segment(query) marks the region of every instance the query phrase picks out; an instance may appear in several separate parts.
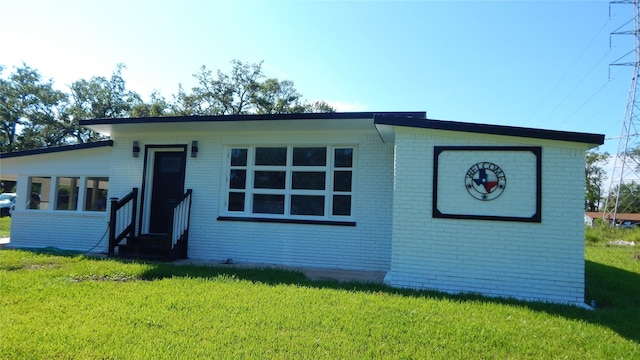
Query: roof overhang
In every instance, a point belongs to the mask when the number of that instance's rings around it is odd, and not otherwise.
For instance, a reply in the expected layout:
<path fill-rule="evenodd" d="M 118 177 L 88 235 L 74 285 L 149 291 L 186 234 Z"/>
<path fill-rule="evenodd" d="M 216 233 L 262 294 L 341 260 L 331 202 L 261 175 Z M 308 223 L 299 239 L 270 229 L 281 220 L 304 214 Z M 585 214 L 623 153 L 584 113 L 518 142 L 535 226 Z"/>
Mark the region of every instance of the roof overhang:
<path fill-rule="evenodd" d="M 104 147 L 113 146 L 113 140 L 105 140 L 103 141 L 99 141 L 88 143 L 70 145 L 56 146 L 26 150 L 7 153 L 0 153 L 0 158 L 4 159 L 34 155 L 49 154 L 61 152 L 82 150 L 85 149 L 90 149 Z"/>
<path fill-rule="evenodd" d="M 527 138 L 572 142 L 587 144 L 593 146 L 603 145 L 604 141 L 604 135 L 588 133 L 559 131 L 541 129 L 484 124 L 437 120 L 422 118 L 396 116 L 374 115 L 374 123 L 378 131 L 384 142 L 394 142 L 395 138 L 395 127 L 405 127 L 436 130 L 495 135 L 509 136 Z"/>
<path fill-rule="evenodd" d="M 108 140 L 89 143 L 51 147 L 0 154 L 1 165 L 0 170 L 0 180 L 16 180 L 18 175 L 67 176 L 80 176 L 89 174 L 100 175 L 108 175 L 110 169 L 111 153 L 113 141 Z"/>
<path fill-rule="evenodd" d="M 330 130 L 338 131 L 353 130 L 373 130 L 373 120 L 376 115 L 426 118 L 426 112 L 350 112 L 346 113 L 314 113 L 292 114 L 240 115 L 204 116 L 184 116 L 162 117 L 104 119 L 81 120 L 80 125 L 102 134 L 109 136 L 124 134 L 159 132 L 242 131 L 307 131 Z"/>

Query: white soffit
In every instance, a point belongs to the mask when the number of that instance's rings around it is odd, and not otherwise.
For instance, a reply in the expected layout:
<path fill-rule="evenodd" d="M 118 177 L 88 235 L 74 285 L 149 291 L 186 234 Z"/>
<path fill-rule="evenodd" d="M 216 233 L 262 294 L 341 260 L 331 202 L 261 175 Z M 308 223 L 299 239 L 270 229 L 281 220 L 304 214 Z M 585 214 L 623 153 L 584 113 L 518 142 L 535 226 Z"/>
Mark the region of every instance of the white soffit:
<path fill-rule="evenodd" d="M 373 130 L 373 119 L 369 118 L 362 119 L 314 119 L 292 120 L 261 120 L 239 121 L 185 121 L 163 122 L 138 122 L 111 124 L 89 124 L 84 126 L 107 136 L 141 133 L 160 132 L 174 133 L 179 132 L 215 132 L 238 131 L 324 131 Z"/>

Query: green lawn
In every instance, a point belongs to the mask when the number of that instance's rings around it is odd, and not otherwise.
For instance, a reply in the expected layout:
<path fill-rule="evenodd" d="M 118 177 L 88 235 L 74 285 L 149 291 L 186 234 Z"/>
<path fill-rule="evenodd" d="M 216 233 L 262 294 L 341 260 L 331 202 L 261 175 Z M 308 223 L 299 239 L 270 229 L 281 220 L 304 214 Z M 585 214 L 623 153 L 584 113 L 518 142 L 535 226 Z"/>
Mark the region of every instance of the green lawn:
<path fill-rule="evenodd" d="M 588 246 L 586 250 L 587 298 L 595 300 L 599 307 L 595 312 L 568 306 L 500 300 L 471 296 L 452 296 L 430 292 L 401 291 L 382 286 L 309 281 L 300 273 L 271 270 L 254 270 L 223 267 L 201 267 L 91 259 L 77 254 L 45 253 L 0 249 L 0 359 L 103 358 L 149 359 L 204 358 L 340 358 L 440 358 L 444 359 L 491 358 L 509 359 L 536 358 L 640 358 L 640 260 L 635 259 L 640 249 Z"/>
<path fill-rule="evenodd" d="M 606 246 L 609 241 L 618 240 L 622 240 L 636 243 L 640 242 L 640 228 L 636 227 L 632 229 L 628 229 L 617 227 L 612 227 L 605 224 L 599 223 L 599 225 L 592 227 L 585 227 L 585 241 L 587 245 Z"/>
<path fill-rule="evenodd" d="M 0 238 L 4 237 L 8 237 L 10 233 L 10 227 L 11 221 L 9 216 L 3 216 L 1 217 L 0 218 Z"/>

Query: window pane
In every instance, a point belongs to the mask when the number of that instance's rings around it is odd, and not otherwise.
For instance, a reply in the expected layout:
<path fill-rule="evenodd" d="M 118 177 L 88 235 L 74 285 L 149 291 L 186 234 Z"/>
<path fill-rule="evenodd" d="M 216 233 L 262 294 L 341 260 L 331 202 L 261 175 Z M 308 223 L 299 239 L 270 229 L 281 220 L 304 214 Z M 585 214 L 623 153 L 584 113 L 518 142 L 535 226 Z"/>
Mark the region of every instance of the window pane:
<path fill-rule="evenodd" d="M 230 183 L 229 185 L 231 189 L 245 189 L 246 179 L 246 170 L 238 170 L 232 169 L 230 172 Z"/>
<path fill-rule="evenodd" d="M 181 155 L 174 155 L 176 156 L 168 155 L 163 155 L 160 159 L 160 173 L 180 173 L 182 170 L 182 159 Z"/>
<path fill-rule="evenodd" d="M 332 215 L 348 216 L 352 215 L 351 214 L 351 195 L 333 195 L 333 210 Z"/>
<path fill-rule="evenodd" d="M 325 179 L 326 175 L 325 172 L 293 172 L 292 177 L 292 188 L 295 189 L 323 190 L 325 189 Z"/>
<path fill-rule="evenodd" d="M 334 191 L 347 191 L 347 192 L 351 191 L 352 181 L 352 171 L 334 171 Z"/>
<path fill-rule="evenodd" d="M 326 147 L 310 147 L 308 148 L 293 148 L 293 166 L 326 166 Z"/>
<path fill-rule="evenodd" d="M 286 176 L 284 171 L 255 171 L 254 182 L 254 188 L 285 189 L 285 180 Z"/>
<path fill-rule="evenodd" d="M 352 167 L 353 149 L 349 148 L 346 148 L 342 149 L 335 149 L 335 167 Z"/>
<path fill-rule="evenodd" d="M 324 210 L 325 196 L 316 196 L 296 195 L 291 196 L 291 215 L 305 215 L 324 216 Z"/>
<path fill-rule="evenodd" d="M 46 210 L 49 208 L 50 198 L 50 193 L 51 177 L 29 177 L 29 186 L 31 193 L 26 205 L 26 209 L 33 209 Z"/>
<path fill-rule="evenodd" d="M 230 211 L 244 211 L 245 207 L 244 208 L 245 198 L 245 193 L 235 192 L 230 192 L 229 194 L 228 209 Z"/>
<path fill-rule="evenodd" d="M 108 188 L 108 177 L 87 177 L 85 200 L 85 204 L 84 211 L 105 211 L 107 203 L 108 195 L 107 196 Z"/>
<path fill-rule="evenodd" d="M 271 165 L 282 166 L 286 165 L 287 150 L 286 146 L 281 148 L 256 148 L 256 154 L 255 165 Z"/>
<path fill-rule="evenodd" d="M 59 177 L 58 180 L 58 185 L 56 191 L 56 210 L 77 210 L 77 201 L 79 182 L 79 177 Z"/>
<path fill-rule="evenodd" d="M 284 195 L 277 195 L 257 194 L 253 194 L 253 213 L 283 214 L 284 214 Z"/>
<path fill-rule="evenodd" d="M 232 149 L 231 152 L 231 166 L 246 166 L 247 164 L 247 149 Z"/>

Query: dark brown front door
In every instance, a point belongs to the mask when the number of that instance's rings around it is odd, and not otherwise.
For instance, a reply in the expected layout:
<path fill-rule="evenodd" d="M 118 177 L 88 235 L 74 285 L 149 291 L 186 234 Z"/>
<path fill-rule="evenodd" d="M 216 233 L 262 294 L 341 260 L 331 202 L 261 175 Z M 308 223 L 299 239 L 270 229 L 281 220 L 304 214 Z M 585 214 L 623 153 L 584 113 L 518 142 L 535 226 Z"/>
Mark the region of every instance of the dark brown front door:
<path fill-rule="evenodd" d="M 149 233 L 168 233 L 171 220 L 173 206 L 180 200 L 184 193 L 185 169 L 186 156 L 184 151 L 159 151 L 154 153 L 154 166 L 151 195 L 151 203 L 149 229 Z"/>

